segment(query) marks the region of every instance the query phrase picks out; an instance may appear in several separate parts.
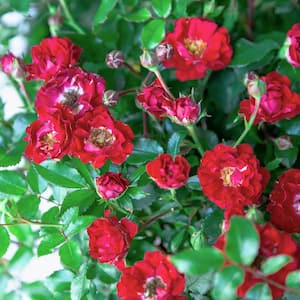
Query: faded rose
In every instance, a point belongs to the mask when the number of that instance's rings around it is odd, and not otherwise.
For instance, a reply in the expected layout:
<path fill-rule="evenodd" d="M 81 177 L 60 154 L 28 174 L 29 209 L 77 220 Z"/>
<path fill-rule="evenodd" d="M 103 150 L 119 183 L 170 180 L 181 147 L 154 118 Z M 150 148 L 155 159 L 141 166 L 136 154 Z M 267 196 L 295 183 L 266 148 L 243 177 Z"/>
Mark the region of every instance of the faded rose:
<path fill-rule="evenodd" d="M 271 280 L 281 285 L 285 285 L 286 276 L 291 272 L 299 268 L 299 248 L 293 239 L 290 234 L 275 229 L 270 223 L 267 223 L 261 226 L 257 225 L 256 228 L 260 237 L 260 243 L 258 255 L 250 267 L 251 267 L 254 272 L 261 272 L 261 266 L 264 261 L 269 258 L 281 254 L 290 256 L 292 260 L 277 272 L 273 274 L 266 276 L 266 280 Z M 272 293 L 273 300 L 277 300 L 284 294 L 284 290 L 268 283 L 264 279 L 254 275 L 248 271 L 246 271 L 244 281 L 237 289 L 237 296 L 244 298 L 248 290 L 256 284 L 259 283 L 267 283 Z M 215 247 L 221 250 L 225 249 L 226 240 L 224 235 L 219 237 L 215 244 Z"/>
<path fill-rule="evenodd" d="M 38 79 L 47 81 L 56 74 L 64 68 L 68 68 L 74 65 L 78 62 L 82 49 L 73 43 L 67 38 L 51 37 L 42 40 L 40 44 L 33 46 L 31 51 L 32 57 L 32 64 L 27 65 L 25 66 L 28 73 L 27 80 Z"/>
<path fill-rule="evenodd" d="M 41 120 L 39 119 L 35 121 L 26 129 L 27 135 L 24 140 L 28 142 L 28 143 L 25 149 L 25 157 L 32 159 L 36 163 L 40 163 L 45 160 L 49 158 L 56 159 L 60 159 L 65 155 L 70 153 L 70 146 L 74 121 L 71 114 L 67 110 L 59 109 L 54 114 L 49 116 L 48 120 Z"/>
<path fill-rule="evenodd" d="M 189 176 L 190 169 L 190 165 L 184 157 L 180 156 L 176 156 L 174 160 L 170 154 L 160 154 L 157 158 L 147 163 L 146 170 L 148 174 L 156 183 L 160 188 L 167 189 L 179 188 L 185 184 Z"/>
<path fill-rule="evenodd" d="M 35 104 L 36 109 L 39 115 L 47 118 L 47 116 L 55 111 L 58 107 L 62 106 L 69 110 L 73 115 L 80 116 L 85 112 L 102 105 L 102 99 L 105 87 L 105 82 L 103 78 L 95 74 L 87 72 L 77 67 L 72 68 L 66 69 L 60 72 L 39 89 Z"/>
<path fill-rule="evenodd" d="M 76 125 L 72 139 L 72 153 L 81 159 L 85 163 L 91 162 L 95 168 L 99 168 L 104 165 L 106 161 L 110 159 L 114 164 L 120 164 L 124 162 L 133 149 L 133 133 L 130 127 L 120 121 L 114 120 L 107 109 L 104 107 L 100 106 L 92 111 L 88 111 L 80 118 L 76 121 Z"/>
<path fill-rule="evenodd" d="M 164 66 L 168 68 L 176 68 L 176 76 L 179 80 L 183 81 L 196 79 L 204 77 L 208 69 L 213 70 L 219 70 L 227 66 L 231 60 L 233 51 L 231 46 L 229 33 L 225 27 L 218 27 L 216 23 L 210 20 L 202 18 L 191 17 L 189 18 L 181 18 L 176 21 L 174 31 L 167 33 L 165 39 L 160 43 L 172 45 L 174 52 L 171 58 L 163 61 Z"/>
<path fill-rule="evenodd" d="M 122 173 L 118 173 L 108 172 L 98 177 L 96 177 L 96 182 L 97 190 L 99 194 L 102 198 L 107 200 L 112 199 L 113 199 L 120 196 L 127 188 L 129 184 L 130 183 L 128 179 L 124 178 Z"/>
<path fill-rule="evenodd" d="M 15 56 L 11 53 L 8 53 L 0 57 L 0 66 L 2 70 L 5 74 L 13 76 L 15 78 L 23 78 L 25 74 L 25 71 L 23 61 L 19 58 Z"/>
<path fill-rule="evenodd" d="M 120 269 L 123 269 L 125 265 L 124 262 L 124 257 L 126 256 L 130 246 L 130 243 L 134 236 L 136 235 L 138 228 L 137 224 L 125 218 L 118 220 L 116 216 L 110 216 L 110 211 L 106 210 L 104 213 L 104 217 L 96 220 L 87 228 L 87 232 L 89 237 L 89 251 L 91 256 L 99 261 L 99 262 L 112 264 L 116 266 Z"/>
<path fill-rule="evenodd" d="M 160 82 L 157 78 L 150 86 L 144 87 L 142 91 L 137 97 L 138 102 L 143 106 L 145 110 L 153 115 L 158 119 L 162 119 L 166 113 L 165 107 L 171 106 L 171 101 L 172 101 L 170 97 L 165 91 Z"/>
<path fill-rule="evenodd" d="M 185 296 L 181 296 L 184 290 L 185 284 L 185 280 L 183 275 L 179 273 L 170 260 L 159 251 L 153 252 L 146 252 L 144 256 L 144 260 L 136 262 L 133 266 L 125 268 L 122 272 L 121 278 L 117 285 L 118 296 L 123 300 L 141 300 L 146 299 L 169 300 L 183 300 L 187 299 Z"/>
<path fill-rule="evenodd" d="M 278 180 L 274 183 L 274 188 L 270 195 L 270 202 L 266 210 L 270 213 L 272 224 L 281 229 L 288 232 L 293 232 L 300 233 L 300 169 L 290 169 L 283 173 L 282 173 Z"/>
<path fill-rule="evenodd" d="M 260 166 L 260 162 L 256 158 L 250 145 L 246 144 L 238 145 L 236 148 L 222 144 L 218 144 L 211 150 L 205 152 L 198 170 L 198 177 L 204 194 L 219 207 L 225 209 L 231 209 L 238 206 L 242 207 L 248 205 L 257 204 L 258 200 L 267 184 L 270 176 L 268 171 L 264 168 Z"/>
<path fill-rule="evenodd" d="M 261 97 L 260 104 L 257 115 L 255 119 L 254 124 L 258 124 L 260 122 L 266 122 L 273 123 L 286 118 L 291 118 L 297 116 L 300 112 L 300 98 L 298 94 L 290 90 L 291 83 L 288 77 L 280 75 L 278 72 L 274 71 L 264 76 L 263 75 L 260 79 L 266 83 L 266 90 L 265 94 Z M 252 96 L 250 99 L 245 99 L 240 102 L 240 108 L 239 113 L 244 114 L 248 122 L 251 115 L 254 111 L 255 105 L 255 100 Z"/>
<path fill-rule="evenodd" d="M 298 23 L 293 25 L 291 29 L 288 31 L 287 35 L 289 46 L 286 52 L 286 57 L 289 63 L 295 67 L 300 67 L 300 24 Z"/>

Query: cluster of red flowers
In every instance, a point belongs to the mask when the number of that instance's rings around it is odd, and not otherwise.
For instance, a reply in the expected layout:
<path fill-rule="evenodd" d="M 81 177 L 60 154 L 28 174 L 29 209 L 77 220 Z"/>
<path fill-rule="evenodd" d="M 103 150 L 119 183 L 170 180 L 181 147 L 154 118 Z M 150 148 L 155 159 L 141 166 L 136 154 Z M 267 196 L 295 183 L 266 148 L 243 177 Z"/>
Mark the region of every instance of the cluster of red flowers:
<path fill-rule="evenodd" d="M 35 106 L 39 118 L 26 129 L 27 135 L 25 139 L 28 143 L 24 154 L 38 164 L 48 158 L 59 159 L 68 154 L 77 156 L 85 163 L 91 162 L 95 168 L 101 167 L 109 159 L 117 164 L 122 164 L 133 150 L 133 133 L 129 126 L 119 121 L 114 120 L 108 110 L 103 104 L 103 95 L 105 87 L 105 80 L 101 77 L 75 66 L 78 61 L 82 50 L 68 39 L 57 37 L 45 39 L 39 45 L 32 47 L 32 57 L 33 63 L 25 66 L 28 80 L 34 79 L 45 80 L 44 85 L 38 90 Z"/>

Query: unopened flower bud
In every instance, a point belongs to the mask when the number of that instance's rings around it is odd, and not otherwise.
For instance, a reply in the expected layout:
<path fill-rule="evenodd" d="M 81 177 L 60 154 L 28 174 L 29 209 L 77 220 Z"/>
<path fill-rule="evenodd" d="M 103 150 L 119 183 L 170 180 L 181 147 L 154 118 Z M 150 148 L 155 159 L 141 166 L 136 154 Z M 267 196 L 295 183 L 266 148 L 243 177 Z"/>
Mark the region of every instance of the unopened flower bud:
<path fill-rule="evenodd" d="M 278 149 L 283 151 L 286 150 L 293 148 L 293 145 L 289 136 L 282 136 L 275 139 L 275 144 L 277 145 Z"/>
<path fill-rule="evenodd" d="M 117 50 L 114 50 L 112 51 L 106 55 L 106 63 L 109 68 L 116 69 L 120 67 L 124 64 L 124 55 L 121 51 Z"/>
<path fill-rule="evenodd" d="M 118 102 L 119 98 L 119 93 L 116 91 L 112 90 L 108 90 L 104 93 L 103 98 L 103 104 L 106 106 L 111 107 L 115 106 Z"/>
<path fill-rule="evenodd" d="M 19 58 L 15 57 L 12 53 L 7 53 L 9 54 L 3 55 L 0 59 L 0 66 L 3 72 L 14 77 L 15 78 L 23 78 L 25 75 L 25 71 L 23 61 Z"/>
<path fill-rule="evenodd" d="M 173 46 L 169 44 L 161 44 L 155 49 L 157 58 L 160 62 L 170 59 L 173 56 L 174 52 Z"/>
<path fill-rule="evenodd" d="M 55 14 L 50 16 L 48 19 L 48 23 L 50 27 L 53 27 L 57 28 L 61 25 L 63 24 L 63 20 L 61 15 L 59 12 Z"/>
<path fill-rule="evenodd" d="M 159 62 L 157 57 L 155 53 L 153 51 L 149 51 L 145 49 L 144 49 L 143 53 L 140 57 L 140 61 L 142 66 L 147 69 L 151 71 L 155 71 L 158 67 Z"/>
<path fill-rule="evenodd" d="M 258 75 L 257 74 L 253 72 L 250 72 L 246 74 L 245 78 L 244 83 L 247 87 L 249 96 L 254 98 L 256 99 L 260 99 L 264 94 L 266 90 L 266 85 L 264 81 L 260 80 Z"/>

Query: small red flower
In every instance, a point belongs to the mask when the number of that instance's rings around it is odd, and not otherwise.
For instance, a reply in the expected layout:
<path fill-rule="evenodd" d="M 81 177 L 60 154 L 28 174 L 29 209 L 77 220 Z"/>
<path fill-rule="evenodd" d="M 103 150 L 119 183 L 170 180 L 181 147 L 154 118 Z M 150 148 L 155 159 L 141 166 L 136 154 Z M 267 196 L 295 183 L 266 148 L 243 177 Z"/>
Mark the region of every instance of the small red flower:
<path fill-rule="evenodd" d="M 300 67 L 300 24 L 298 23 L 299 24 L 294 24 L 287 34 L 289 45 L 289 46 L 286 53 L 286 57 L 289 63 L 295 67 Z"/>
<path fill-rule="evenodd" d="M 190 168 L 189 164 L 185 158 L 181 156 L 176 156 L 174 160 L 170 154 L 161 154 L 155 159 L 147 163 L 146 170 L 148 174 L 156 183 L 160 188 L 167 189 L 179 188 L 185 184 L 189 176 Z"/>
<path fill-rule="evenodd" d="M 211 150 L 205 152 L 198 170 L 198 175 L 202 190 L 205 195 L 220 208 L 227 209 L 238 206 L 242 207 L 246 205 L 256 204 L 262 192 L 266 186 L 270 177 L 269 173 L 265 168 L 261 167 L 259 162 L 255 156 L 250 145 L 246 144 L 239 145 L 235 148 L 222 144 L 218 144 Z"/>
<path fill-rule="evenodd" d="M 297 93 L 290 91 L 291 83 L 288 77 L 280 75 L 278 72 L 274 71 L 264 76 L 263 75 L 260 79 L 266 83 L 266 90 L 265 94 L 261 97 L 260 104 L 257 115 L 255 119 L 254 124 L 258 124 L 260 122 L 266 122 L 273 123 L 286 118 L 290 118 L 294 117 L 300 113 L 300 97 Z M 254 111 L 255 105 L 255 100 L 252 96 L 250 99 L 246 99 L 240 102 L 240 108 L 239 113 L 245 115 L 246 119 L 249 121 L 251 115 Z"/>
<path fill-rule="evenodd" d="M 45 160 L 49 158 L 55 159 L 60 159 L 65 155 L 70 153 L 70 145 L 72 136 L 73 124 L 74 122 L 71 114 L 67 110 L 59 109 L 54 114 L 49 116 L 47 120 L 41 120 L 39 119 L 35 121 L 26 129 L 27 135 L 24 140 L 28 142 L 28 143 L 25 149 L 25 157 L 32 159 L 36 163 L 40 163 Z"/>
<path fill-rule="evenodd" d="M 122 273 L 120 280 L 117 285 L 118 297 L 123 300 L 143 300 L 147 299 L 166 300 L 185 300 L 186 296 L 181 296 L 184 290 L 185 284 L 184 276 L 178 272 L 168 258 L 158 251 L 153 252 L 146 252 L 144 256 L 144 260 L 136 262 L 133 266 L 125 268 Z"/>
<path fill-rule="evenodd" d="M 11 53 L 7 53 L 7 54 L 0 57 L 0 65 L 1 69 L 5 74 L 10 75 L 16 78 L 20 78 L 24 77 L 25 73 L 24 65 L 22 60 L 20 58 L 16 57 Z"/>
<path fill-rule="evenodd" d="M 174 32 L 169 32 L 161 43 L 162 44 L 169 44 L 173 47 L 174 52 L 171 58 L 163 61 L 164 66 L 168 68 L 176 68 L 176 77 L 181 81 L 197 79 L 205 76 L 207 70 L 219 70 L 227 66 L 231 60 L 233 51 L 231 46 L 229 33 L 225 27 L 218 27 L 217 24 L 210 20 L 199 17 L 199 18 L 192 17 L 188 18 L 181 18 L 176 21 L 175 25 Z"/>
<path fill-rule="evenodd" d="M 98 177 L 96 177 L 96 184 L 98 192 L 101 197 L 106 200 L 113 199 L 119 197 L 127 188 L 129 184 L 130 183 L 128 179 L 124 178 L 122 173 L 118 173 L 108 172 Z"/>
<path fill-rule="evenodd" d="M 195 103 L 187 96 L 179 98 L 178 98 L 174 100 L 171 104 L 172 105 L 165 106 L 166 112 L 167 114 L 175 123 L 186 126 L 190 125 L 196 122 L 199 116 L 200 110 L 199 105 Z"/>
<path fill-rule="evenodd" d="M 90 110 L 102 104 L 102 98 L 105 87 L 105 82 L 103 78 L 95 74 L 87 72 L 77 67 L 66 69 L 60 72 L 49 80 L 46 84 L 39 89 L 36 100 L 35 105 L 37 111 L 40 116 L 46 117 L 54 111 L 60 106 L 67 108 L 71 113 L 77 116 L 81 116 L 85 112 Z"/>
<path fill-rule="evenodd" d="M 270 257 L 282 254 L 290 256 L 292 260 L 277 272 L 273 274 L 266 276 L 267 279 L 281 285 L 285 285 L 286 276 L 291 272 L 299 268 L 299 248 L 293 239 L 290 234 L 275 229 L 270 223 L 267 223 L 256 227 L 260 237 L 260 245 L 258 255 L 250 267 L 255 272 L 261 275 L 261 266 L 264 261 Z M 256 276 L 248 271 L 246 271 L 244 281 L 237 289 L 237 296 L 244 298 L 248 290 L 256 284 L 262 282 L 268 284 L 272 294 L 273 300 L 277 300 L 284 294 L 284 290 L 273 285 L 264 280 L 262 277 Z M 224 234 L 216 241 L 215 246 L 217 248 L 224 251 L 226 242 Z"/>
<path fill-rule="evenodd" d="M 285 231 L 290 232 L 295 232 L 300 233 L 300 169 L 289 169 L 289 170 L 281 174 L 278 181 L 275 182 L 273 190 L 270 195 L 270 202 L 267 209 L 271 216 L 271 222 L 277 227 Z"/>
<path fill-rule="evenodd" d="M 138 102 L 143 106 L 146 111 L 154 115 L 157 119 L 162 119 L 166 113 L 165 107 L 170 106 L 171 106 L 171 100 L 170 96 L 166 93 L 159 80 L 157 78 L 152 84 L 144 88 L 143 90 L 137 97 Z"/>
<path fill-rule="evenodd" d="M 82 49 L 76 45 L 71 42 L 68 38 L 63 38 L 54 37 L 48 38 L 42 40 L 40 44 L 33 46 L 31 51 L 33 64 L 26 65 L 26 69 L 29 75 L 26 80 L 39 79 L 47 81 L 61 70 L 69 67 L 74 65 L 78 62 Z"/>
<path fill-rule="evenodd" d="M 124 162 L 129 154 L 131 154 L 133 147 L 132 141 L 134 136 L 131 128 L 127 125 L 119 121 L 115 121 L 111 116 L 109 112 L 105 107 L 100 106 L 92 111 L 88 111 L 80 118 L 76 121 L 76 125 L 72 139 L 72 154 L 80 158 L 85 163 L 91 162 L 95 168 L 99 168 L 104 165 L 109 158 L 114 164 L 120 164 Z"/>
<path fill-rule="evenodd" d="M 91 256 L 99 261 L 99 262 L 112 264 L 122 270 L 125 266 L 124 261 L 124 257 L 126 256 L 130 246 L 131 241 L 137 233 L 138 229 L 137 224 L 125 218 L 118 220 L 116 216 L 110 216 L 110 211 L 106 210 L 104 213 L 104 217 L 96 220 L 87 228 L 87 232 L 89 236 L 89 251 Z"/>

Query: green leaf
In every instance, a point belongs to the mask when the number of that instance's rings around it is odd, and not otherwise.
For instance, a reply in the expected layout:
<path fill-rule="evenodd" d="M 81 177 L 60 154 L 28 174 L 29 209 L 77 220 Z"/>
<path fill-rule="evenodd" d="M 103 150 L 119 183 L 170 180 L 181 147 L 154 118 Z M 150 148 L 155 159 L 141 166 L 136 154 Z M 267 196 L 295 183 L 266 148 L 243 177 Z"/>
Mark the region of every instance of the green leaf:
<path fill-rule="evenodd" d="M 9 0 L 9 1 L 11 8 L 12 8 L 18 11 L 24 12 L 28 12 L 29 8 L 30 1 L 28 0 L 21 1 L 17 0 Z"/>
<path fill-rule="evenodd" d="M 0 171 L 0 192 L 7 194 L 16 195 L 21 195 L 25 193 L 27 189 L 27 185 L 25 181 L 20 174 L 15 171 L 8 171 L 4 170 L 6 171 Z"/>
<path fill-rule="evenodd" d="M 290 64 L 284 59 L 285 60 L 281 60 L 277 68 L 277 70 L 280 74 L 288 76 L 289 79 L 293 82 L 298 80 L 300 76 L 300 69 L 294 67 Z"/>
<path fill-rule="evenodd" d="M 139 167 L 132 173 L 128 176 L 128 178 L 131 184 L 134 183 L 140 179 L 143 174 L 145 174 L 146 170 L 145 171 L 145 166 L 141 166 Z"/>
<path fill-rule="evenodd" d="M 33 195 L 25 195 L 17 202 L 17 206 L 19 214 L 23 217 L 28 218 L 26 219 L 31 219 L 35 217 L 39 207 L 40 201 L 40 199 Z"/>
<path fill-rule="evenodd" d="M 191 190 L 196 190 L 201 191 L 202 189 L 200 185 L 199 180 L 197 175 L 196 175 L 189 177 L 189 178 L 186 184 L 188 188 L 193 189 Z"/>
<path fill-rule="evenodd" d="M 40 165 L 35 165 L 35 168 L 40 175 L 45 179 L 50 182 L 56 185 L 69 188 L 80 188 L 85 187 L 84 180 L 83 182 L 82 178 L 78 172 L 74 169 L 67 166 L 63 163 L 61 162 L 47 161 Z"/>
<path fill-rule="evenodd" d="M 171 257 L 171 259 L 174 264 L 180 272 L 191 275 L 201 275 L 213 271 L 217 270 L 219 267 L 223 265 L 224 259 L 223 254 L 215 248 L 203 248 L 197 251 L 191 249 L 185 250 Z"/>
<path fill-rule="evenodd" d="M 75 234 L 87 228 L 96 218 L 95 216 L 79 216 L 75 221 L 71 222 L 69 226 L 64 231 L 66 235 L 70 236 Z"/>
<path fill-rule="evenodd" d="M 59 253 L 60 259 L 63 265 L 71 270 L 76 272 L 78 271 L 82 261 L 82 254 L 78 245 L 74 240 L 70 240 L 61 247 L 60 246 Z"/>
<path fill-rule="evenodd" d="M 213 298 L 216 300 L 235 300 L 236 298 L 236 290 L 239 285 L 243 282 L 244 278 L 244 274 L 242 269 L 236 266 L 228 266 L 223 268 L 220 272 L 216 273 L 214 280 L 214 287 L 212 291 Z"/>
<path fill-rule="evenodd" d="M 4 226 L 0 226 L 0 242 L 1 240 L 0 247 L 0 257 L 2 257 L 6 252 L 9 246 L 10 242 L 10 238 L 8 232 Z"/>
<path fill-rule="evenodd" d="M 143 28 L 141 35 L 142 46 L 147 49 L 152 49 L 158 45 L 161 42 L 165 35 L 165 22 L 162 20 L 154 19 L 156 20 L 152 20 L 146 24 Z"/>
<path fill-rule="evenodd" d="M 102 282 L 106 284 L 111 284 L 115 283 L 119 280 L 120 274 L 115 267 L 109 264 L 97 264 L 96 269 L 97 267 L 97 276 L 101 281 Z"/>
<path fill-rule="evenodd" d="M 267 284 L 259 283 L 255 285 L 250 289 L 248 290 L 246 296 L 245 295 L 245 300 L 271 300 L 273 299 L 271 294 L 269 286 Z"/>
<path fill-rule="evenodd" d="M 65 241 L 65 238 L 62 233 L 52 233 L 54 234 L 49 234 L 45 236 L 45 237 L 41 242 L 38 247 L 37 252 L 38 256 L 41 256 L 46 255 L 52 253 L 52 250 L 59 245 Z"/>
<path fill-rule="evenodd" d="M 152 0 L 152 6 L 155 13 L 160 17 L 165 18 L 170 14 L 172 6 L 172 1 L 170 0 Z"/>
<path fill-rule="evenodd" d="M 43 223 L 51 223 L 58 224 L 59 222 L 59 208 L 56 206 L 55 206 L 51 208 L 42 215 L 41 219 Z M 57 232 L 57 228 L 49 227 L 43 227 L 43 231 L 49 233 Z"/>
<path fill-rule="evenodd" d="M 290 119 L 285 119 L 278 122 L 275 124 L 278 126 L 288 134 L 291 135 L 300 135 L 300 115 Z"/>
<path fill-rule="evenodd" d="M 178 131 L 179 132 L 174 132 L 171 136 L 168 141 L 167 150 L 167 152 L 171 154 L 173 158 L 179 153 L 180 147 L 180 146 L 182 142 L 185 138 L 186 136 L 186 132 L 182 132 Z"/>
<path fill-rule="evenodd" d="M 286 255 L 278 255 L 270 257 L 263 262 L 261 268 L 264 274 L 269 275 L 277 272 L 278 271 L 293 259 L 290 256 Z"/>
<path fill-rule="evenodd" d="M 71 300 L 81 300 L 82 296 L 84 295 L 87 288 L 86 285 L 86 277 L 87 265 L 85 264 L 83 265 L 82 265 L 78 274 L 72 281 L 71 286 Z"/>
<path fill-rule="evenodd" d="M 236 42 L 236 44 L 234 48 L 234 55 L 232 60 L 230 64 L 230 67 L 243 67 L 255 62 L 257 62 L 262 59 L 268 54 L 272 51 L 278 49 L 279 45 L 275 42 L 272 40 L 265 40 L 261 42 L 257 43 L 253 43 L 243 38 Z"/>
<path fill-rule="evenodd" d="M 45 191 L 47 187 L 47 183 L 44 179 L 43 177 L 39 176 L 37 172 L 32 165 L 30 167 L 27 174 L 27 180 L 29 185 L 32 190 L 33 191 L 40 194 L 44 192 Z"/>
<path fill-rule="evenodd" d="M 203 229 L 198 230 L 200 231 L 196 231 L 192 233 L 190 240 L 190 242 L 194 250 L 198 251 L 202 248 L 206 247 L 207 245 L 207 238 L 205 236 Z"/>
<path fill-rule="evenodd" d="M 203 295 L 205 294 L 211 289 L 213 277 L 214 273 L 212 272 L 206 274 L 201 276 L 197 276 L 187 275 L 185 276 L 186 280 L 186 286 L 188 290 L 188 291 L 193 293 L 193 295 Z"/>
<path fill-rule="evenodd" d="M 176 17 L 178 18 L 182 17 L 186 17 L 187 15 L 187 9 L 188 1 L 186 0 L 175 0 L 175 5 L 174 10 L 173 10 Z"/>
<path fill-rule="evenodd" d="M 266 164 L 266 169 L 269 169 L 267 170 L 272 171 L 278 168 L 282 160 L 282 158 L 275 158 L 275 159 L 271 161 Z"/>
<path fill-rule="evenodd" d="M 26 246 L 22 246 L 18 248 L 13 257 L 10 259 L 9 264 L 9 271 L 14 273 L 16 272 L 20 272 L 30 261 L 33 256 L 32 247 L 33 246 L 28 247 Z"/>
<path fill-rule="evenodd" d="M 186 236 L 186 230 L 183 228 L 181 228 L 178 232 L 176 231 L 175 235 L 173 235 L 171 240 L 170 243 L 170 249 L 172 253 L 177 252 L 178 249 L 181 245 L 183 241 L 185 236 Z"/>
<path fill-rule="evenodd" d="M 115 6 L 117 2 L 117 0 L 101 0 L 98 8 L 94 17 L 93 22 L 94 25 L 100 24 L 105 22 L 107 18 L 109 13 L 112 11 Z"/>
<path fill-rule="evenodd" d="M 63 214 L 60 219 L 61 223 L 64 224 L 64 228 L 66 228 L 73 222 L 77 219 L 79 211 L 79 208 L 77 207 L 72 207 L 68 209 L 63 213 Z"/>
<path fill-rule="evenodd" d="M 250 221 L 245 218 L 235 216 L 230 219 L 230 225 L 229 229 L 227 233 L 227 240 L 226 244 L 225 251 L 229 259 L 234 262 L 239 263 L 246 265 L 250 265 L 254 260 L 257 255 L 259 247 L 259 236 L 254 225 Z"/>
<path fill-rule="evenodd" d="M 123 16 L 125 20 L 132 22 L 142 22 L 147 21 L 150 17 L 151 19 L 151 14 L 149 10 L 145 8 L 144 8 L 139 9 L 139 10 L 129 14 Z"/>
<path fill-rule="evenodd" d="M 95 186 L 94 180 L 86 164 L 83 163 L 79 158 L 75 157 L 72 158 L 72 163 L 79 173 L 86 181 L 90 186 L 92 188 L 96 187 Z"/>
<path fill-rule="evenodd" d="M 21 159 L 26 144 L 25 143 L 23 140 L 19 141 L 19 142 L 11 144 L 6 147 L 0 147 L 0 167 L 4 167 L 13 166 L 19 163 Z"/>
<path fill-rule="evenodd" d="M 300 270 L 298 270 L 289 273 L 286 278 L 286 285 L 291 288 L 294 288 L 300 291 Z"/>

